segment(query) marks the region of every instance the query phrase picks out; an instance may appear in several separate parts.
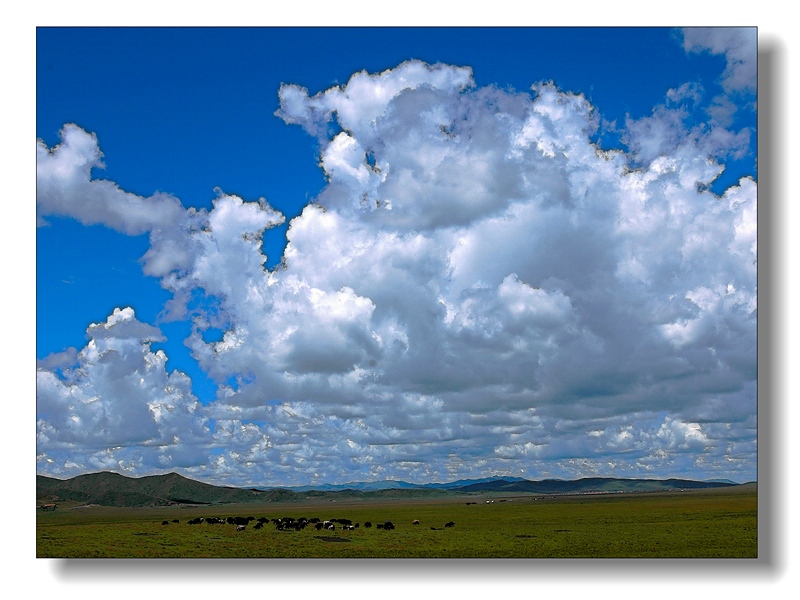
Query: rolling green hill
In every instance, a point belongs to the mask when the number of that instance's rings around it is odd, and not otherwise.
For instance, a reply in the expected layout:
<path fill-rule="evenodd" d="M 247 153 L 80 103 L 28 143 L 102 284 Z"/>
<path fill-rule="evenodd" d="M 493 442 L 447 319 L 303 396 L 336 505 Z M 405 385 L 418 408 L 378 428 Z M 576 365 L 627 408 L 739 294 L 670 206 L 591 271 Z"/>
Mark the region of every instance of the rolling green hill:
<path fill-rule="evenodd" d="M 137 478 L 129 478 L 109 471 L 83 475 L 64 480 L 37 475 L 37 502 L 75 501 L 87 504 L 96 504 L 110 506 L 162 506 L 172 504 L 213 504 L 288 501 L 299 498 L 299 494 L 284 490 L 264 491 L 211 485 L 192 480 L 175 473 Z"/>

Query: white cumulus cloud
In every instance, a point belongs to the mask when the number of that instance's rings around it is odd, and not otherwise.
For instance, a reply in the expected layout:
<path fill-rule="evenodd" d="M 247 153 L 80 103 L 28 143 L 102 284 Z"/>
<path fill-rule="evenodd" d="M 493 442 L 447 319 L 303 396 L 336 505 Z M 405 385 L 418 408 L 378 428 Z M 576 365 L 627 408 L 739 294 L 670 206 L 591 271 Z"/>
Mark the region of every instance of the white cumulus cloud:
<path fill-rule="evenodd" d="M 177 198 L 161 193 L 145 198 L 123 191 L 112 181 L 92 179 L 92 170 L 104 167 L 96 136 L 86 132 L 74 124 L 68 124 L 60 131 L 61 143 L 50 150 L 41 140 L 37 142 L 37 219 L 40 225 L 45 222 L 44 217 L 51 215 L 72 217 L 87 225 L 100 224 L 132 236 L 148 232 L 155 228 L 170 227 L 183 218 L 184 209 Z"/>
<path fill-rule="evenodd" d="M 221 192 L 210 211 L 181 208 L 176 199 L 134 197 L 88 175 L 100 158 L 95 137 L 67 126 L 61 146 L 49 151 L 40 142 L 41 214 L 68 214 L 89 224 L 93 218 L 127 233 L 150 232 L 151 246 L 142 264 L 173 296 L 173 318 L 192 318 L 193 332 L 186 342 L 202 368 L 220 384 L 216 402 L 200 408 L 184 375 L 166 373 L 164 352 L 148 349 L 161 335 L 126 309 L 89 328 L 90 341 L 71 370 L 48 370 L 55 358 L 38 371 L 40 455 L 64 464 L 70 447 L 86 463 L 120 457 L 155 464 L 170 451 L 194 475 L 247 483 L 338 481 L 391 477 L 442 481 L 488 472 L 551 476 L 699 472 L 698 464 L 675 459 L 671 452 L 690 453 L 706 469 L 732 476 L 722 430 L 738 432 L 737 464 L 754 470 L 755 457 L 746 450 L 755 415 L 756 237 L 756 182 L 746 177 L 719 198 L 705 189 L 721 172 L 707 135 L 686 135 L 682 102 L 697 98 L 696 88 L 674 91 L 652 116 L 627 125 L 628 152 L 601 152 L 591 140 L 598 118 L 586 98 L 538 83 L 530 93 L 475 87 L 469 68 L 409 62 L 379 74 L 356 73 L 347 84 L 311 96 L 297 85 L 282 86 L 278 116 L 318 137 L 327 186 L 289 225 L 282 267 L 266 270 L 260 236 L 284 218 L 264 201 L 247 201 Z M 745 61 L 728 39 L 729 87 L 743 86 Z M 686 32 L 687 49 L 723 47 L 705 34 Z M 93 208 L 84 215 L 71 190 L 91 195 Z M 210 342 L 202 335 L 210 328 L 223 330 L 221 338 Z M 142 205 L 164 214 L 158 219 L 140 216 Z M 108 449 L 136 446 L 138 455 Z"/>

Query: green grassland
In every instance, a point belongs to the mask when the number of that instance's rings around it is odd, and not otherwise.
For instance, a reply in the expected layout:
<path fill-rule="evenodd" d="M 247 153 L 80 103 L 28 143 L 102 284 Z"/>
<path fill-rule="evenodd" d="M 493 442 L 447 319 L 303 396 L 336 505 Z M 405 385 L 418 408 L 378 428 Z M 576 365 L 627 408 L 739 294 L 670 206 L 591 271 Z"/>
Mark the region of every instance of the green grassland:
<path fill-rule="evenodd" d="M 37 557 L 196 558 L 568 558 L 606 557 L 757 558 L 757 493 L 754 485 L 716 490 L 568 496 L 516 495 L 490 495 L 459 498 L 252 504 L 222 504 L 214 506 L 177 506 L 153 508 L 79 507 L 60 505 L 56 511 L 37 511 Z M 231 524 L 186 524 L 192 517 L 237 516 L 269 517 L 346 518 L 362 525 L 353 531 L 318 531 L 311 525 L 300 531 L 279 531 L 270 522 L 260 530 L 253 529 L 254 521 L 242 532 Z M 380 523 L 391 520 L 397 529 L 390 531 L 362 527 L 365 522 Z M 455 527 L 444 528 L 447 521 L 455 521 Z"/>

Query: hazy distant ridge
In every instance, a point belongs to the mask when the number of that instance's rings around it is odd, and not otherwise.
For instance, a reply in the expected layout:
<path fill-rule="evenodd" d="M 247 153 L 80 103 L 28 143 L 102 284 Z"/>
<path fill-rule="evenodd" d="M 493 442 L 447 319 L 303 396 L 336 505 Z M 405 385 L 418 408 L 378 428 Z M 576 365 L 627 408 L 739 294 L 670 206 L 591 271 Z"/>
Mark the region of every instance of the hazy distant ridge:
<path fill-rule="evenodd" d="M 258 487 L 258 489 L 268 490 L 273 489 L 285 489 L 297 492 L 318 491 L 342 491 L 349 490 L 372 491 L 392 489 L 458 489 L 470 485 L 498 481 L 497 476 L 478 479 L 467 479 L 444 483 L 415 484 L 400 480 L 387 480 L 372 482 L 353 482 L 342 484 L 326 484 L 302 486 L 274 487 Z M 525 479 L 514 477 L 504 477 L 503 480 L 508 482 L 523 481 Z"/>
<path fill-rule="evenodd" d="M 463 486 L 458 489 L 464 492 L 522 492 L 546 494 L 581 493 L 656 491 L 679 489 L 692 489 L 726 487 L 736 484 L 717 482 L 705 482 L 677 479 L 656 480 L 652 479 L 585 478 L 570 481 L 560 480 L 545 480 L 537 481 L 521 480 L 515 481 L 497 480 Z"/>

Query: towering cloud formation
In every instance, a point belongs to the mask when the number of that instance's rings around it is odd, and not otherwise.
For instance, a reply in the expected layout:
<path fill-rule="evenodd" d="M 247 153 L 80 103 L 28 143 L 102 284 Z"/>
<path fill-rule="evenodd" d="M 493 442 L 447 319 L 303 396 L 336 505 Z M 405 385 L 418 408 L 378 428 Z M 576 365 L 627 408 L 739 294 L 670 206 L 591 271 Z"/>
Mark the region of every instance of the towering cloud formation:
<path fill-rule="evenodd" d="M 223 449 L 212 458 L 199 449 L 186 472 L 246 483 L 333 481 L 385 477 L 439 480 L 491 472 L 543 476 L 676 474 L 729 476 L 754 470 L 756 349 L 756 183 L 747 177 L 719 197 L 706 190 L 723 168 L 710 158 L 708 137 L 672 135 L 683 126 L 679 110 L 671 114 L 671 130 L 629 123 L 630 154 L 602 151 L 590 141 L 599 121 L 587 99 L 541 83 L 530 94 L 474 86 L 469 69 L 412 61 L 380 74 L 358 73 L 345 85 L 312 96 L 295 85 L 281 88 L 278 116 L 318 137 L 327 184 L 318 198 L 290 223 L 282 267 L 267 271 L 260 243 L 263 231 L 284 221 L 268 204 L 220 194 L 211 210 L 183 210 L 172 197 L 136 198 L 87 175 L 99 155 L 93 136 L 67 126 L 63 144 L 51 152 L 40 143 L 40 213 L 70 214 L 89 223 L 94 219 L 123 231 L 152 233 L 143 268 L 174 294 L 174 317 L 193 316 L 193 332 L 187 342 L 201 367 L 221 384 L 216 402 L 202 408 L 193 401 L 184 377 L 163 372 L 163 357 L 146 349 L 157 333 L 124 310 L 89 330 L 92 341 L 79 355 L 80 370 L 40 372 L 40 448 L 48 461 L 58 456 L 56 439 L 78 443 L 86 418 L 107 424 L 91 443 L 123 445 L 158 440 L 161 448 L 184 446 L 185 435 Z M 115 430 L 120 386 L 127 386 L 126 404 L 139 428 Z M 731 49 L 730 88 L 741 86 L 738 59 Z M 715 46 L 687 35 L 687 49 Z M 71 194 L 87 194 L 93 204 L 86 210 Z M 690 96 L 686 89 L 671 91 L 672 99 Z M 221 338 L 208 342 L 210 329 L 221 329 Z M 170 443 L 166 431 L 183 441 Z"/>

